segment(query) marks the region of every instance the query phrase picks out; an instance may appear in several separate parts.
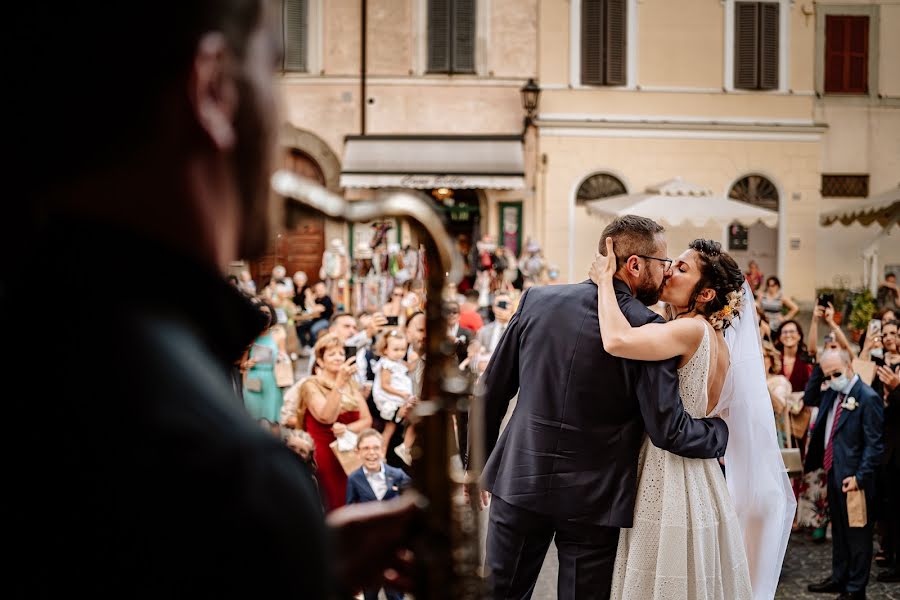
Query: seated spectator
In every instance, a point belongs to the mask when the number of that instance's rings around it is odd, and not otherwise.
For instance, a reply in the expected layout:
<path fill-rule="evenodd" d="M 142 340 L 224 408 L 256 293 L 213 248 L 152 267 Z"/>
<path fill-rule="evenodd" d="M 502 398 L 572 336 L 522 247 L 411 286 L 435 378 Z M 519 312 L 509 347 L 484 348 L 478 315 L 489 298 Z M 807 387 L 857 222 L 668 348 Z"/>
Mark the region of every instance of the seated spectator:
<path fill-rule="evenodd" d="M 357 451 L 362 462 L 362 466 L 351 474 L 348 480 L 346 500 L 347 505 L 365 502 L 389 500 L 399 495 L 411 482 L 408 476 L 400 469 L 389 466 L 383 461 L 384 449 L 384 441 L 382 435 L 373 429 L 367 429 L 358 434 Z M 390 600 L 402 600 L 404 596 L 401 592 L 388 588 L 384 588 L 385 595 Z M 378 600 L 380 588 L 373 588 L 364 590 L 365 600 Z"/>
<path fill-rule="evenodd" d="M 298 314 L 299 325 L 297 327 L 297 332 L 300 344 L 306 350 L 305 354 L 309 355 L 309 350 L 315 343 L 319 334 L 329 327 L 329 323 L 334 311 L 334 303 L 327 293 L 326 283 L 320 281 L 313 286 L 313 298 L 309 306 L 304 305 L 304 312 Z"/>

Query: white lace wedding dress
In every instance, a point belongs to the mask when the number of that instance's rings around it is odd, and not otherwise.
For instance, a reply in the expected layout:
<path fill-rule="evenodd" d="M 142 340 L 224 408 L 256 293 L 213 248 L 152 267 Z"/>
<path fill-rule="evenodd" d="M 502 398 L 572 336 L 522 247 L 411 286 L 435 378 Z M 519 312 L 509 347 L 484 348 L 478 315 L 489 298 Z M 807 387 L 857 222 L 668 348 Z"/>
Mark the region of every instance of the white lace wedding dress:
<path fill-rule="evenodd" d="M 654 447 L 646 437 L 639 455 L 639 475 L 633 527 L 621 530 L 614 570 L 611 598 L 628 600 L 748 600 L 752 597 L 748 564 L 739 524 L 725 480 L 717 459 L 686 459 Z M 678 370 L 680 394 L 687 413 L 696 418 L 706 416 L 710 347 L 710 333 L 707 327 L 700 345 L 687 364 Z"/>

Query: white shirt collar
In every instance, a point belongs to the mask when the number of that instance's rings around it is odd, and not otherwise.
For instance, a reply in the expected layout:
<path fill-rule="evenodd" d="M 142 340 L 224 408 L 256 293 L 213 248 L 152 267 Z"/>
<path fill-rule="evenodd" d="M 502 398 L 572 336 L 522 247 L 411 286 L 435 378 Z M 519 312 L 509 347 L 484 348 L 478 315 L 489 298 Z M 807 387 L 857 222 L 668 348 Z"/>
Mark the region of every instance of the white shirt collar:
<path fill-rule="evenodd" d="M 376 472 L 371 472 L 363 466 L 364 472 L 367 477 L 372 477 L 380 475 L 385 475 L 386 471 L 385 464 L 382 460 L 380 470 Z"/>

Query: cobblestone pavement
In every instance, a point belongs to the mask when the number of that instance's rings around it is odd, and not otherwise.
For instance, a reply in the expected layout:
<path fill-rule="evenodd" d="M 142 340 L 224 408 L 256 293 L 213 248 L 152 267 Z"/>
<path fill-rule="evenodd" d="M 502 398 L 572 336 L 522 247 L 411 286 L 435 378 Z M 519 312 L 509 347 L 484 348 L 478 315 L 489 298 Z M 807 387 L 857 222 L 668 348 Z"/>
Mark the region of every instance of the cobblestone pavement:
<path fill-rule="evenodd" d="M 806 587 L 809 583 L 819 581 L 830 573 L 831 557 L 831 542 L 815 544 L 808 542 L 800 535 L 794 534 L 788 548 L 779 586 L 775 596 L 776 600 L 833 600 L 838 594 L 814 594 L 807 592 Z M 552 543 L 536 586 L 533 598 L 537 600 L 556 600 L 556 583 L 558 564 L 555 548 Z M 867 599 L 872 600 L 900 600 L 900 584 L 887 584 L 875 582 L 875 575 L 879 570 L 873 565 L 870 583 L 867 589 Z"/>

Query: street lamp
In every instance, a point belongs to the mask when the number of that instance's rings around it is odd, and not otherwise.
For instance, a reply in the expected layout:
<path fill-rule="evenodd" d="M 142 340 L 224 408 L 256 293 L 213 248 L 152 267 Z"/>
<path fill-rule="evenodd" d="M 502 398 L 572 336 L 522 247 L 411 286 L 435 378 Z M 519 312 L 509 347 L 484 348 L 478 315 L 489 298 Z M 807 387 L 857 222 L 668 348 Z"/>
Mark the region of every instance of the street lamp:
<path fill-rule="evenodd" d="M 520 91 L 522 99 L 522 104 L 526 113 L 525 124 L 526 131 L 528 127 L 532 123 L 538 107 L 541 90 L 533 78 L 529 78 Z"/>

